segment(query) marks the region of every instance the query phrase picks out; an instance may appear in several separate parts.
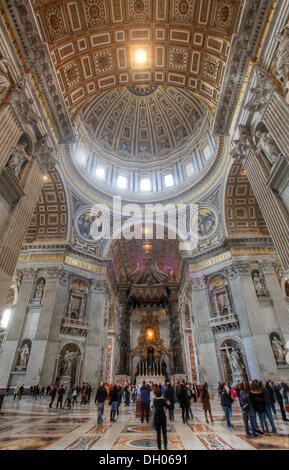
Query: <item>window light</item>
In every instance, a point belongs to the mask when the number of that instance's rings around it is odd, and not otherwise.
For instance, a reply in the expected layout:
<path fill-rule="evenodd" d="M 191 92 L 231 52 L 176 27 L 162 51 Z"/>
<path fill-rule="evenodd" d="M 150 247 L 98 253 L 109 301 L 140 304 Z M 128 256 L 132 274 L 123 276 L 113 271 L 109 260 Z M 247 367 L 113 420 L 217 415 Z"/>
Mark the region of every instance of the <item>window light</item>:
<path fill-rule="evenodd" d="M 165 185 L 168 189 L 168 187 L 172 187 L 175 183 L 174 178 L 172 174 L 167 174 L 169 175 L 166 175 L 164 179 L 165 181 Z"/>
<path fill-rule="evenodd" d="M 143 191 L 151 191 L 151 180 L 149 179 L 142 179 L 140 185 L 140 190 Z"/>
<path fill-rule="evenodd" d="M 102 180 L 105 178 L 105 168 L 103 166 L 99 165 L 96 169 L 96 177 Z"/>
<path fill-rule="evenodd" d="M 121 175 L 120 175 L 117 180 L 117 186 L 121 189 L 126 189 L 128 185 L 128 181 L 126 177 Z"/>

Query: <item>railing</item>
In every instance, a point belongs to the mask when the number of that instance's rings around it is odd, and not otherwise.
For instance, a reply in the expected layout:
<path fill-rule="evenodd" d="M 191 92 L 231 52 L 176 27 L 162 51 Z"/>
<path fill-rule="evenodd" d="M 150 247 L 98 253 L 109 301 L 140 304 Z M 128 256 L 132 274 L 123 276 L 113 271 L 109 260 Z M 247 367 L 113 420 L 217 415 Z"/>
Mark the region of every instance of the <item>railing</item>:
<path fill-rule="evenodd" d="M 213 329 L 214 332 L 223 331 L 227 331 L 235 328 L 239 328 L 239 320 L 237 315 L 235 314 L 227 314 L 229 315 L 218 316 L 211 318 L 209 322 L 209 326 Z"/>
<path fill-rule="evenodd" d="M 65 318 L 62 322 L 61 329 L 61 333 L 63 334 L 67 334 L 73 336 L 86 336 L 88 332 L 89 328 L 89 323 L 85 321 L 81 320 L 73 319 L 69 318 Z"/>

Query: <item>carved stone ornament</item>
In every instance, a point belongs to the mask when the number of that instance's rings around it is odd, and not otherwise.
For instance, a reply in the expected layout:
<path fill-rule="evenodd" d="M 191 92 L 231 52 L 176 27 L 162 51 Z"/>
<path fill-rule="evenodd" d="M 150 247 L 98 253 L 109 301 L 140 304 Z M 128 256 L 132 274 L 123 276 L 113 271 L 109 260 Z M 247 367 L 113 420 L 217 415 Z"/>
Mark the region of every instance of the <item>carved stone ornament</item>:
<path fill-rule="evenodd" d="M 0 60 L 0 105 L 4 100 L 10 87 L 10 82 L 8 76 L 9 62 L 7 59 L 3 58 L 1 59 Z"/>
<path fill-rule="evenodd" d="M 230 156 L 235 160 L 239 162 L 243 163 L 246 158 L 247 158 L 248 154 L 253 143 L 250 131 L 246 126 L 240 124 L 239 129 L 239 139 L 235 139 L 233 142 L 233 147 L 230 153 Z"/>
<path fill-rule="evenodd" d="M 257 130 L 255 134 L 258 143 L 257 144 L 257 150 L 259 151 L 263 151 L 267 157 L 271 165 L 273 165 L 281 154 L 281 153 L 275 141 L 269 132 L 267 131 L 262 132 L 261 130 Z"/>
<path fill-rule="evenodd" d="M 15 147 L 12 152 L 9 160 L 7 164 L 7 168 L 13 173 L 15 177 L 19 180 L 21 175 L 21 171 L 25 164 L 28 160 L 28 156 L 25 151 L 26 145 L 25 143 L 18 143 Z"/>
<path fill-rule="evenodd" d="M 98 294 L 102 293 L 109 294 L 109 290 L 108 283 L 105 281 L 98 281 L 92 280 L 91 283 L 91 291 L 94 293 Z"/>
<path fill-rule="evenodd" d="M 190 279 L 190 285 L 192 290 L 195 291 L 201 290 L 205 288 L 206 286 L 206 280 L 204 276 L 200 276 L 202 277 L 197 277 Z"/>
<path fill-rule="evenodd" d="M 277 79 L 279 80 L 282 85 L 285 97 L 286 97 L 286 101 L 289 105 L 289 24 L 287 24 L 282 32 L 278 33 L 276 37 L 277 41 L 279 42 L 279 46 L 276 55 L 274 64 L 277 75 Z"/>
<path fill-rule="evenodd" d="M 249 61 L 254 53 L 254 51 L 258 44 L 266 19 L 268 10 L 271 4 L 266 0 L 251 0 L 246 2 L 239 30 L 232 42 L 229 55 L 224 79 L 215 116 L 213 131 L 214 135 L 229 135 L 235 109 Z"/>
<path fill-rule="evenodd" d="M 225 269 L 225 271 L 230 280 L 233 280 L 237 278 L 239 274 L 237 268 L 233 265 Z"/>
<path fill-rule="evenodd" d="M 251 272 L 251 268 L 249 263 L 235 263 L 235 267 L 240 275 L 249 275 Z"/>
<path fill-rule="evenodd" d="M 34 280 L 34 278 L 37 272 L 37 269 L 33 268 L 25 268 L 23 271 L 24 274 L 23 279 L 25 281 L 30 281 Z"/>
<path fill-rule="evenodd" d="M 261 67 L 257 66 L 255 67 L 256 77 L 256 82 L 255 86 L 250 89 L 250 97 L 246 105 L 245 104 L 245 109 L 251 112 L 255 113 L 257 112 L 262 113 L 265 109 L 271 95 L 274 89 L 274 82 L 271 76 L 264 70 Z"/>
<path fill-rule="evenodd" d="M 16 34 L 17 41 L 29 68 L 38 79 L 38 84 L 47 109 L 59 138 L 59 143 L 70 143 L 74 141 L 74 133 L 72 124 L 69 116 L 52 61 L 48 45 L 43 43 L 34 13 L 30 2 L 26 0 L 5 0 L 5 4 L 9 18 Z"/>

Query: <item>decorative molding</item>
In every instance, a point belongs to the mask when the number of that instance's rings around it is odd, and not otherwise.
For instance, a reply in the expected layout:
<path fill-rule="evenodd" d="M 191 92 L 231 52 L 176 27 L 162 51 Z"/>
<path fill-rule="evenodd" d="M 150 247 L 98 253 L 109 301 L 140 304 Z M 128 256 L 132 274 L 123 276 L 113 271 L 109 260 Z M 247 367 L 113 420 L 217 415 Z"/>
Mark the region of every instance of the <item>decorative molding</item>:
<path fill-rule="evenodd" d="M 49 49 L 47 45 L 43 43 L 37 23 L 30 2 L 22 0 L 4 0 L 3 3 L 7 12 L 10 21 L 14 29 L 18 44 L 27 63 L 33 73 L 56 131 L 59 138 L 59 143 L 65 143 L 74 141 L 74 133 L 70 118 L 67 111 L 55 70 L 53 66 Z"/>

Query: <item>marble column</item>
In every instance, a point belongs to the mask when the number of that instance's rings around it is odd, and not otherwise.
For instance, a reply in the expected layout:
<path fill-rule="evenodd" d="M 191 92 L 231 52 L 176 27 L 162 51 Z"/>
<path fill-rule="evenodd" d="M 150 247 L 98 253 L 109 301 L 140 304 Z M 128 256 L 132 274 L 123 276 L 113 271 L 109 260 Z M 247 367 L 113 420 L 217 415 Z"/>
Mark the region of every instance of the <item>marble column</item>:
<path fill-rule="evenodd" d="M 244 339 L 244 346 L 246 351 L 247 359 L 250 368 L 251 378 L 265 380 L 270 377 L 275 379 L 279 378 L 275 360 L 268 335 L 265 329 L 259 304 L 251 274 L 252 270 L 248 262 L 239 262 L 234 264 L 239 274 L 242 297 L 241 296 L 235 297 L 238 301 L 238 313 L 241 319 L 247 319 L 241 327 L 243 334 L 246 334 L 247 324 L 251 330 L 252 334 L 252 340 L 245 336 Z M 238 286 L 236 286 L 235 295 L 237 296 L 237 290 Z M 253 348 L 252 341 L 255 343 Z"/>
<path fill-rule="evenodd" d="M 59 351 L 59 339 L 61 327 L 61 323 L 64 316 L 66 297 L 68 274 L 63 277 L 63 271 L 59 271 L 58 267 L 47 269 L 43 276 L 46 280 L 46 282 L 41 311 L 35 337 L 32 343 L 32 347 L 29 362 L 27 369 L 26 384 L 28 386 L 36 382 L 46 385 L 52 382 L 53 372 L 56 357 Z"/>
<path fill-rule="evenodd" d="M 44 295 L 43 302 L 43 306 L 36 334 L 36 342 L 34 350 L 36 355 L 39 347 L 43 359 L 40 365 L 40 383 L 46 385 L 51 383 L 54 377 L 55 367 L 55 361 L 59 354 L 61 325 L 65 315 L 65 309 L 67 300 L 69 281 L 69 273 L 62 269 L 52 268 L 47 271 L 47 289 Z M 34 366 L 33 361 L 31 365 L 31 373 Z M 37 360 L 35 355 L 35 362 Z"/>
<path fill-rule="evenodd" d="M 19 121 L 10 103 L 5 103 L 0 106 L 0 121 L 1 125 L 0 132 L 0 171 L 2 171 L 6 164 L 10 156 L 13 149 L 17 143 L 23 131 Z"/>
<path fill-rule="evenodd" d="M 95 280 L 91 282 L 91 291 L 90 310 L 88 314 L 89 330 L 86 343 L 86 348 L 83 373 L 83 380 L 89 382 L 92 386 L 96 386 L 100 380 L 101 356 L 103 344 L 104 326 L 104 321 L 108 306 L 108 301 L 109 293 L 107 280 Z"/>
<path fill-rule="evenodd" d="M 286 344 L 289 340 L 289 317 L 288 306 L 280 287 L 273 265 L 274 261 L 268 260 L 264 260 L 261 264 L 262 270 L 264 274 L 266 282 L 273 304 L 274 309 L 275 317 L 282 333 Z"/>
<path fill-rule="evenodd" d="M 198 377 L 200 382 L 206 382 L 211 386 L 217 385 L 220 379 L 214 337 L 212 330 L 209 326 L 210 316 L 210 308 L 205 279 L 203 276 L 192 276 L 190 279 L 191 297 L 190 295 L 190 310 L 193 316 L 194 320 L 193 324 L 195 332 L 196 349 L 198 361 Z"/>
<path fill-rule="evenodd" d="M 11 373 L 16 365 L 16 361 L 19 347 L 20 347 L 21 336 L 27 312 L 27 307 L 30 301 L 35 278 L 37 270 L 32 268 L 30 269 L 25 269 L 20 292 L 17 304 L 14 310 L 13 316 L 11 319 L 10 324 L 5 343 L 3 345 L 0 356 L 0 388 L 5 388 L 9 383 Z"/>
<path fill-rule="evenodd" d="M 2 236 L 0 251 L 0 310 L 5 303 L 9 288 L 24 240 L 26 234 L 43 185 L 43 172 L 37 160 L 35 160 L 32 165 L 24 189 L 25 195 L 19 202 L 13 211 L 9 223 L 5 228 L 5 232 Z"/>
<path fill-rule="evenodd" d="M 225 270 L 228 277 L 231 292 L 233 300 L 235 313 L 237 314 L 239 321 L 240 329 L 240 333 L 246 356 L 248 369 L 248 379 L 259 379 L 262 375 L 259 366 L 259 361 L 256 360 L 257 356 L 256 346 L 255 346 L 253 333 L 250 322 L 249 313 L 247 309 L 246 303 L 240 277 L 238 271 L 235 266 L 231 266 Z M 242 272 L 241 267 L 239 272 Z"/>

